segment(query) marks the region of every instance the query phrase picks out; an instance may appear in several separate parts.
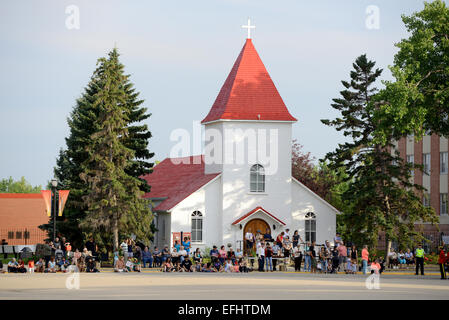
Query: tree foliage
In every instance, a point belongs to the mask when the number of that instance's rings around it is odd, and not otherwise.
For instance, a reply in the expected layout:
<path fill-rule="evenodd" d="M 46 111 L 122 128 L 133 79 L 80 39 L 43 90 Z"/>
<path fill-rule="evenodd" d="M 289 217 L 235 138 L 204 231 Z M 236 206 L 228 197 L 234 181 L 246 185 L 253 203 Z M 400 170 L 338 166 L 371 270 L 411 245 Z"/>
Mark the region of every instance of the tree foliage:
<path fill-rule="evenodd" d="M 22 176 L 20 180 L 15 181 L 12 177 L 7 178 L 9 179 L 4 179 L 0 180 L 0 193 L 38 193 L 42 190 L 42 186 L 41 185 L 37 186 L 33 186 L 27 182 L 25 178 Z"/>
<path fill-rule="evenodd" d="M 376 139 L 383 144 L 393 135 L 396 139 L 413 132 L 418 139 L 427 131 L 446 136 L 449 136 L 449 10 L 444 1 L 438 0 L 430 3 L 424 2 L 424 9 L 409 16 L 401 16 L 410 36 L 396 44 L 399 50 L 394 59 L 394 65 L 390 68 L 395 80 L 385 82 L 385 88 L 381 93 L 383 99 L 377 115 L 379 125 L 375 133 Z"/>
<path fill-rule="evenodd" d="M 329 166 L 327 162 L 323 161 L 319 161 L 317 165 L 314 164 L 315 159 L 310 152 L 303 151 L 303 146 L 295 139 L 292 146 L 292 176 L 321 197 L 327 201 L 339 210 L 345 210 L 346 206 L 341 199 L 342 190 L 345 190 L 347 183 L 343 181 L 344 172 L 341 168 L 339 174 Z"/>
<path fill-rule="evenodd" d="M 352 140 L 343 144 L 339 144 L 335 151 L 327 153 L 326 157 L 330 162 L 330 167 L 336 169 L 343 168 L 349 185 L 342 195 L 342 200 L 351 206 L 351 210 L 343 215 L 347 232 L 354 243 L 376 245 L 379 231 L 384 231 L 388 240 L 412 239 L 419 240 L 421 235 L 415 227 L 416 222 L 437 222 L 438 220 L 432 208 L 423 206 L 420 195 L 423 188 L 411 182 L 411 170 L 416 166 L 406 162 L 400 156 L 398 151 L 393 149 L 391 131 L 384 143 L 380 143 L 374 138 L 374 133 L 379 124 L 378 120 L 375 116 L 383 102 L 374 84 L 383 71 L 375 68 L 375 62 L 368 60 L 365 54 L 356 59 L 351 72 L 349 81 L 342 81 L 344 89 L 340 93 L 341 97 L 333 100 L 332 107 L 341 113 L 341 117 L 331 120 L 321 120 L 324 124 L 333 127 Z"/>
<path fill-rule="evenodd" d="M 135 151 L 126 146 L 131 145 L 127 125 L 130 111 L 127 107 L 127 95 L 123 84 L 126 78 L 123 74 L 123 66 L 118 61 L 117 51 L 113 50 L 109 55 L 109 59 L 103 58 L 99 59 L 99 66 L 93 76 L 98 78 L 100 90 L 94 95 L 93 107 L 98 110 L 98 115 L 92 125 L 99 129 L 94 133 L 86 147 L 88 157 L 82 164 L 81 179 L 88 184 L 90 192 L 82 198 L 86 203 L 88 208 L 86 216 L 81 223 L 82 227 L 95 231 L 104 231 L 113 235 L 114 251 L 118 250 L 119 240 L 119 230 L 126 230 L 134 233 L 141 239 L 148 239 L 150 235 L 152 217 L 148 201 L 142 198 L 143 192 L 140 188 L 142 181 L 126 172 L 130 167 L 129 162 L 135 158 Z M 132 170 L 138 170 L 138 162 L 133 162 L 137 167 Z"/>
<path fill-rule="evenodd" d="M 120 141 L 122 145 L 133 152 L 132 156 L 128 158 L 124 170 L 127 175 L 140 181 L 139 187 L 140 191 L 149 192 L 150 186 L 140 177 L 151 172 L 153 164 L 149 160 L 155 155 L 148 150 L 148 144 L 151 133 L 146 124 L 141 123 L 151 116 L 142 105 L 144 101 L 139 99 L 139 95 L 130 81 L 130 76 L 124 74 L 124 68 L 118 59 L 118 53 L 115 48 L 110 53 L 107 59 L 102 59 L 99 66 L 92 76 L 81 97 L 77 99 L 76 104 L 67 121 L 71 132 L 66 139 L 66 149 L 60 150 L 55 169 L 55 176 L 59 180 L 61 188 L 70 190 L 70 198 L 64 211 L 64 220 L 57 222 L 57 231 L 66 236 L 76 247 L 80 247 L 87 237 L 93 235 L 100 244 L 112 244 L 111 232 L 95 232 L 87 226 L 81 228 L 81 222 L 85 219 L 88 208 L 85 198 L 91 191 L 88 181 L 81 179 L 81 175 L 85 172 L 86 168 L 85 164 L 92 156 L 88 148 L 92 146 L 92 137 L 98 137 L 98 132 L 104 129 L 99 119 L 103 111 L 98 104 L 99 94 L 104 93 L 106 84 L 104 77 L 104 64 L 115 63 L 117 67 L 117 75 L 122 96 L 120 104 L 124 117 L 122 123 L 126 129 L 126 135 L 122 136 Z M 141 219 L 139 211 L 128 217 L 128 221 L 122 225 L 121 234 L 126 235 L 131 233 L 138 234 L 137 230 L 142 227 L 137 221 L 147 224 L 147 219 Z M 142 238 L 143 242 L 148 238 Z"/>

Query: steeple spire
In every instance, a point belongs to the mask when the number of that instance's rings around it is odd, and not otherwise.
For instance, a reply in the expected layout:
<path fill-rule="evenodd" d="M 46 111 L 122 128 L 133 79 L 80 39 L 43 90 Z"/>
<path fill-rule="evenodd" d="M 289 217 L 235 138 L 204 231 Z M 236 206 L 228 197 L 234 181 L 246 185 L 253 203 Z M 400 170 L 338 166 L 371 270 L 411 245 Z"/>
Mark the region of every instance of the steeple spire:
<path fill-rule="evenodd" d="M 207 116 L 203 119 L 202 124 L 206 123 L 221 120 L 279 121 L 295 122 L 296 120 L 289 112 L 275 86 L 264 65 L 255 49 L 251 39 L 247 39 L 233 67 L 221 89 L 214 103 Z"/>

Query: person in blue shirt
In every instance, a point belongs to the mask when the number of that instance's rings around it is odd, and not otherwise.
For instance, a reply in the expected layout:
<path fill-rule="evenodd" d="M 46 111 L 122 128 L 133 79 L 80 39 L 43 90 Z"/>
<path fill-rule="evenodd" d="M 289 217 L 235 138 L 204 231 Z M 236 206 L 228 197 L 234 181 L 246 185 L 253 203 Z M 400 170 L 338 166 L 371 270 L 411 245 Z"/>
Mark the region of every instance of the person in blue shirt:
<path fill-rule="evenodd" d="M 212 263 L 216 262 L 214 261 L 219 259 L 218 258 L 219 253 L 216 246 L 214 245 L 212 249 L 210 251 L 210 255 Z"/>
<path fill-rule="evenodd" d="M 174 249 L 175 247 L 177 251 L 179 251 L 181 246 L 181 244 L 179 244 L 178 240 L 176 240 L 174 245 Z"/>
<path fill-rule="evenodd" d="M 148 261 L 149 268 L 151 268 L 153 264 L 153 256 L 148 247 L 146 245 L 143 252 L 142 250 L 142 259 L 143 267 L 146 268 L 146 264 Z"/>
<path fill-rule="evenodd" d="M 189 239 L 186 237 L 184 237 L 184 240 L 182 242 L 182 246 L 184 246 L 184 248 L 187 252 L 188 255 L 190 255 L 190 251 L 191 245 L 190 239 Z"/>

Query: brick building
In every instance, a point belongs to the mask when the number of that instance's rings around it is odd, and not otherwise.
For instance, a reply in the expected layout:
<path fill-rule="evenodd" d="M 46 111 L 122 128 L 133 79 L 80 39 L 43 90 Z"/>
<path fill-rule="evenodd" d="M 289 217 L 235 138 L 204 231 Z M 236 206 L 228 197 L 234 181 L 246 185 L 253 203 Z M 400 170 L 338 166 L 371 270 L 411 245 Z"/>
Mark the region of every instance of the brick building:
<path fill-rule="evenodd" d="M 422 140 L 418 142 L 415 141 L 413 136 L 404 137 L 395 143 L 395 146 L 403 158 L 409 162 L 424 165 L 423 170 L 414 170 L 413 177 L 415 183 L 423 186 L 426 190 L 423 196 L 423 204 L 433 207 L 440 219 L 439 230 L 434 226 L 427 224 L 422 225 L 425 237 L 433 242 L 433 246 L 439 245 L 444 236 L 449 236 L 448 194 L 449 185 L 448 184 L 448 139 L 434 134 L 424 136 Z"/>
<path fill-rule="evenodd" d="M 49 218 L 46 213 L 46 206 L 42 194 L 0 193 L 0 240 L 5 239 L 9 245 L 21 245 L 42 243 L 47 236 L 46 232 L 37 227 L 48 222 Z"/>

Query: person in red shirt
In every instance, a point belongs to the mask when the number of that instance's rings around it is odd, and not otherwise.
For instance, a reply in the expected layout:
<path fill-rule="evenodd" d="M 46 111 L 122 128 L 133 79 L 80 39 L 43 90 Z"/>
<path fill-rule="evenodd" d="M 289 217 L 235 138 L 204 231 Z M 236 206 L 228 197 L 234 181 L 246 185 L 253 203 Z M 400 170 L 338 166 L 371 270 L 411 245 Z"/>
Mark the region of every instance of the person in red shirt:
<path fill-rule="evenodd" d="M 446 254 L 443 247 L 440 247 L 440 251 L 439 256 L 438 263 L 440 267 L 441 279 L 446 279 L 445 264 L 447 260 Z"/>

